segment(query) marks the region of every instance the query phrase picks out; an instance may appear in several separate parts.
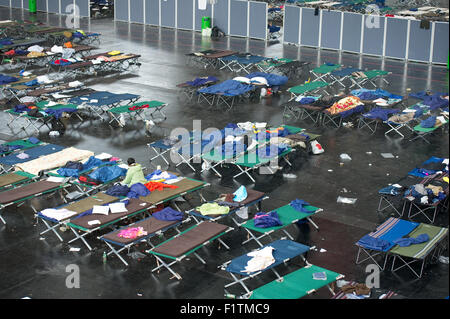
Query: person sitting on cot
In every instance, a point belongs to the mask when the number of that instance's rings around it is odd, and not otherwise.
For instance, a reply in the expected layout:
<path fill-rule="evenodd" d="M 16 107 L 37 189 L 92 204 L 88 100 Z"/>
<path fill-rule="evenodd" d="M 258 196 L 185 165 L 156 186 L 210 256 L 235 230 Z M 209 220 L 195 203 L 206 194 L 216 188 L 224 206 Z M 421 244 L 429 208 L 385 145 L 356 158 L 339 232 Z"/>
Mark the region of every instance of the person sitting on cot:
<path fill-rule="evenodd" d="M 123 185 L 130 187 L 135 184 L 140 183 L 144 184 L 148 182 L 145 178 L 143 170 L 141 165 L 137 163 L 136 162 L 134 158 L 130 158 L 126 161 L 129 167 L 125 178 L 121 183 Z"/>

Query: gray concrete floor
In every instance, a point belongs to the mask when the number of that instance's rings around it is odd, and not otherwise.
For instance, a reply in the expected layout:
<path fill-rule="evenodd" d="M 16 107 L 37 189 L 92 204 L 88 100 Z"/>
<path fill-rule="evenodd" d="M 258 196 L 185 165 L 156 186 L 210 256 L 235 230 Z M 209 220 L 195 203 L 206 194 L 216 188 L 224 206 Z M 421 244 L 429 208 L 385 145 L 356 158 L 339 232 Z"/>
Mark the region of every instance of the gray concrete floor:
<path fill-rule="evenodd" d="M 167 120 L 147 133 L 141 123 L 118 129 L 98 121 L 87 122 L 77 129 L 69 129 L 61 138 L 48 138 L 48 132 L 43 132 L 38 138 L 53 143 L 101 152 L 106 152 L 122 158 L 134 157 L 137 161 L 150 168 L 164 163 L 148 163 L 150 153 L 146 144 L 161 138 L 177 127 L 192 129 L 192 120 L 201 120 L 202 128 L 214 127 L 221 128 L 230 122 L 263 121 L 275 125 L 283 123 L 281 104 L 287 100 L 287 94 L 247 105 L 240 105 L 229 112 L 206 110 L 199 105 L 187 105 L 177 94 L 176 85 L 199 76 L 214 75 L 223 80 L 234 77 L 231 73 L 205 70 L 187 66 L 185 54 L 210 48 L 227 49 L 274 57 L 283 57 L 309 61 L 314 66 L 330 62 L 363 68 L 387 70 L 393 72 L 388 78 L 390 85 L 383 87 L 393 93 L 405 95 L 410 88 L 412 92 L 428 89 L 436 91 L 448 91 L 448 73 L 445 67 L 391 60 L 310 48 L 305 48 L 240 38 L 225 38 L 215 41 L 202 38 L 199 33 L 117 22 L 106 19 L 81 21 L 81 29 L 102 33 L 100 51 L 115 50 L 142 54 L 142 66 L 137 74 L 94 79 L 92 88 L 114 92 L 140 94 L 143 100 L 158 100 L 170 103 L 166 110 Z M 211 174 L 192 173 L 187 167 L 180 167 L 179 171 L 186 176 L 207 181 L 212 184 L 205 194 L 206 199 L 214 199 L 220 193 L 233 191 L 242 184 L 267 193 L 271 197 L 263 203 L 263 210 L 268 211 L 284 205 L 297 197 L 325 209 L 315 220 L 320 227 L 320 232 L 309 226 L 293 227 L 289 230 L 299 242 L 325 249 L 325 253 L 313 252 L 307 258 L 312 263 L 346 275 L 346 279 L 365 282 L 365 265 L 355 265 L 357 249 L 354 243 L 388 217 L 377 215 L 378 190 L 389 183 L 394 183 L 414 167 L 432 156 L 448 157 L 448 132 L 435 138 L 430 145 L 421 142 L 409 143 L 404 140 L 387 139 L 381 131 L 373 135 L 352 128 L 326 129 L 303 122 L 286 121 L 286 123 L 303 127 L 314 133 L 322 135 L 319 140 L 326 152 L 320 156 L 296 157 L 292 171 L 299 178 L 286 180 L 279 172 L 273 176 L 256 175 L 256 184 L 251 184 L 247 178 L 232 179 L 228 172 L 221 180 Z M 204 267 L 194 257 L 175 267 L 184 279 L 177 283 L 166 270 L 157 275 L 150 272 L 156 261 L 148 256 L 141 260 L 131 260 L 128 269 L 116 258 L 109 258 L 106 264 L 102 263 L 102 254 L 106 247 L 93 236 L 89 239 L 95 249 L 90 253 L 80 242 L 73 245 L 82 248 L 80 252 L 69 252 L 70 245 L 60 243 L 50 235 L 41 240 L 39 233 L 45 226 L 34 223 L 31 209 L 25 205 L 17 209 L 7 209 L 8 224 L 0 227 L 0 250 L 2 257 L 0 264 L 0 298 L 136 298 L 223 299 L 223 287 L 228 281 L 227 274 L 216 267 L 222 263 L 256 248 L 255 244 L 239 245 L 245 236 L 244 231 L 236 230 L 224 238 L 231 250 L 218 250 L 215 245 L 199 251 L 208 264 Z M 388 271 L 381 273 L 380 288 L 392 290 L 408 298 L 443 298 L 449 295 L 448 276 L 448 265 L 436 264 L 428 267 L 422 279 L 416 281 L 407 273 L 392 274 Z M 81 272 L 81 289 L 67 289 L 65 285 L 67 274 L 65 270 L 68 264 L 78 264 Z M 5 125 L 6 115 L 0 113 L 0 140 L 11 140 L 23 135 L 19 130 L 12 130 Z M 0 20 L 27 18 L 27 14 L 19 10 L 0 9 Z M 54 25 L 64 25 L 66 18 L 55 15 L 37 14 L 38 20 Z M 55 197 L 36 202 L 37 207 L 54 207 L 60 203 Z M 358 198 L 355 205 L 337 204 L 336 200 L 339 195 Z M 263 276 L 250 285 L 254 288 L 274 279 L 270 276 Z M 340 153 L 349 153 L 353 160 L 340 167 Z M 440 214 L 437 223 L 448 227 L 448 214 Z M 385 160 L 379 153 L 392 153 L 399 158 Z M 322 291 L 310 298 L 329 298 L 328 291 Z M 279 272 L 286 273 L 298 268 L 294 263 Z M 147 247 L 138 247 L 141 252 Z"/>

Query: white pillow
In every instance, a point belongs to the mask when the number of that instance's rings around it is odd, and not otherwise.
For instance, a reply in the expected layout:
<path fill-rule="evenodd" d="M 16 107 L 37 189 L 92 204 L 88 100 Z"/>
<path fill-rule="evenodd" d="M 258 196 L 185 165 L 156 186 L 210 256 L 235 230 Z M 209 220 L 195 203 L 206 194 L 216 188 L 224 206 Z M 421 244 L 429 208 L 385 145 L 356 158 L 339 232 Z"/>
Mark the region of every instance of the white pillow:
<path fill-rule="evenodd" d="M 253 83 L 257 83 L 261 84 L 268 85 L 268 82 L 266 78 L 262 77 L 254 77 L 250 79 L 250 82 Z"/>
<path fill-rule="evenodd" d="M 233 80 L 241 82 L 248 84 L 250 84 L 250 79 L 249 79 L 245 77 L 235 77 Z"/>

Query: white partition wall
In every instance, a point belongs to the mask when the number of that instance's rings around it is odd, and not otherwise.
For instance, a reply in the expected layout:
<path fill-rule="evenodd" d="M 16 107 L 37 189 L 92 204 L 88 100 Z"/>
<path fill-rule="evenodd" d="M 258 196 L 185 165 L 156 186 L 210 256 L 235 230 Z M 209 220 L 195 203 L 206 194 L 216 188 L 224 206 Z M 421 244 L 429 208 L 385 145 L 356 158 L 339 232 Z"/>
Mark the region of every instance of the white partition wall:
<path fill-rule="evenodd" d="M 440 64 L 446 64 L 449 52 L 449 23 L 443 22 L 431 22 L 427 24 L 419 21 L 402 18 L 367 15 L 355 13 L 326 10 L 317 10 L 309 8 L 289 5 L 285 6 L 283 43 L 322 48 L 397 59 Z"/>

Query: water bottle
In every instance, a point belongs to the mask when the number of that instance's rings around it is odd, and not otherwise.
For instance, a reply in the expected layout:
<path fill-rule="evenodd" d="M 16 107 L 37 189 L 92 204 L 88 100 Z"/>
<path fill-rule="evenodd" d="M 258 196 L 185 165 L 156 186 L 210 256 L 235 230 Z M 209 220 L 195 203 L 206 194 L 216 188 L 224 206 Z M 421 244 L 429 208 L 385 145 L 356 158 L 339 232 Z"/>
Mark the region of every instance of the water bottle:
<path fill-rule="evenodd" d="M 107 256 L 106 252 L 103 252 L 103 257 L 102 257 L 104 265 L 107 261 Z"/>

